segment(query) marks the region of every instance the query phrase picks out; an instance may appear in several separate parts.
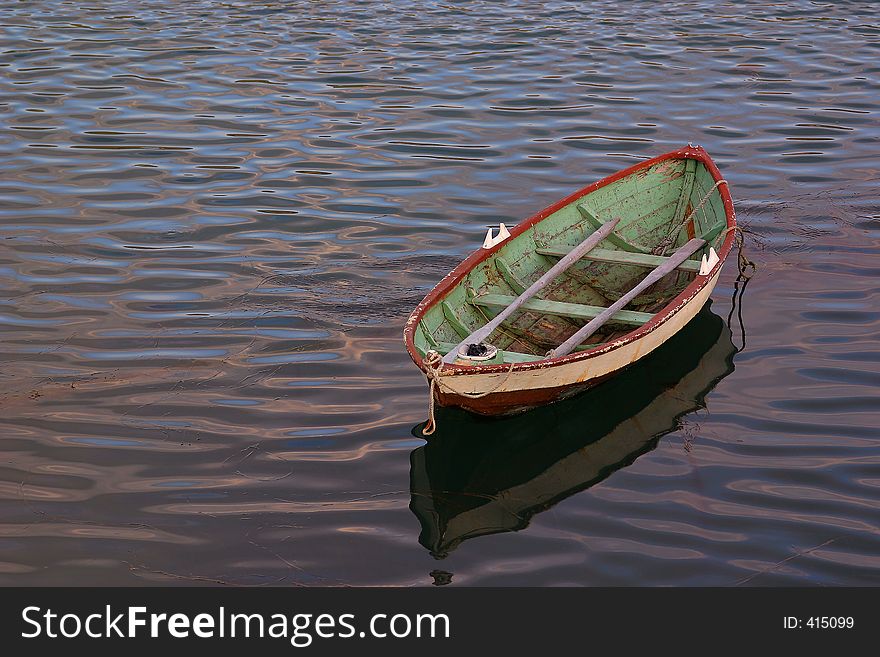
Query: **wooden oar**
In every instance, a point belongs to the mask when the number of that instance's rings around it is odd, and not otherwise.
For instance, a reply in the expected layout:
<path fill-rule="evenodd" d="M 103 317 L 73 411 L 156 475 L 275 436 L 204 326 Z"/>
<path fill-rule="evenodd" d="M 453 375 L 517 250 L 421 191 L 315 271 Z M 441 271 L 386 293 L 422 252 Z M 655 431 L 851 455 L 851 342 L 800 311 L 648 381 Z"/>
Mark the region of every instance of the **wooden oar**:
<path fill-rule="evenodd" d="M 612 305 L 585 325 L 561 345 L 549 353 L 548 357 L 555 357 L 567 355 L 609 321 L 614 314 L 623 308 L 644 290 L 677 268 L 696 251 L 705 246 L 706 241 L 699 238 L 693 238 L 668 257 L 666 261 L 648 274 L 638 285 L 621 297 Z"/>
<path fill-rule="evenodd" d="M 452 363 L 456 358 L 461 347 L 465 345 L 483 342 L 498 326 L 515 312 L 527 301 L 545 287 L 560 274 L 566 270 L 609 235 L 619 222 L 621 218 L 615 218 L 605 223 L 588 237 L 580 244 L 562 258 L 542 276 L 525 290 L 522 294 L 487 324 L 475 331 L 459 343 L 443 357 L 443 363 Z"/>

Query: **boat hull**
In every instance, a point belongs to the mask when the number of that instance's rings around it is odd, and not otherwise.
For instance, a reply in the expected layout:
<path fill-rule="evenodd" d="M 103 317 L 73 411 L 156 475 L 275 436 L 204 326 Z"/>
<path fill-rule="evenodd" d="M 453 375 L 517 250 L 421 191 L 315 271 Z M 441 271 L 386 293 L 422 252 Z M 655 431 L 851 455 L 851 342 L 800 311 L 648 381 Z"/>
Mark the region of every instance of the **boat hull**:
<path fill-rule="evenodd" d="M 404 340 L 410 356 L 431 382 L 436 403 L 442 406 L 456 406 L 476 414 L 492 416 L 513 414 L 575 395 L 625 369 L 663 344 L 690 322 L 709 299 L 733 245 L 736 218 L 729 190 L 714 162 L 702 148 L 690 146 L 650 159 L 585 187 L 516 225 L 503 242 L 476 251 L 438 283 L 413 312 L 404 327 Z M 524 354 L 538 355 L 544 348 L 512 349 L 511 360 L 501 364 L 464 365 L 459 362 L 435 364 L 436 352 L 472 333 L 484 320 L 476 314 L 469 299 L 480 299 L 500 293 L 513 300 L 527 285 L 514 273 L 508 260 L 516 265 L 528 260 L 516 250 L 527 249 L 545 223 L 562 220 L 566 230 L 578 231 L 577 216 L 568 212 L 607 186 L 627 183 L 646 204 L 659 175 L 663 184 L 676 179 L 668 162 L 692 160 L 704 166 L 700 195 L 687 196 L 683 179 L 674 217 L 689 212 L 692 218 L 714 191 L 712 215 L 715 222 L 713 232 L 703 223 L 699 235 L 714 245 L 713 260 L 697 270 L 693 279 L 660 309 L 640 314 L 637 328 L 584 349 L 528 360 L 521 358 Z M 656 217 L 658 211 L 647 208 L 627 225 L 628 235 L 609 237 L 617 262 L 632 262 L 633 255 L 619 260 L 620 251 L 650 253 L 650 244 L 657 244 L 656 231 L 652 240 L 630 229 L 646 217 Z M 580 282 L 562 277 L 565 282 L 548 294 L 551 301 L 574 301 L 579 317 L 590 319 L 583 309 L 607 304 L 578 298 Z M 565 316 L 569 309 L 545 306 L 529 310 Z M 560 224 L 540 236 L 543 242 L 554 240 Z M 695 217 L 680 241 L 694 238 Z M 591 229 L 587 227 L 568 243 L 570 249 Z M 521 326 L 515 326 L 512 335 L 532 325 L 534 314 Z M 654 175 L 643 194 L 638 181 Z M 588 211 L 581 214 L 588 224 L 595 224 L 596 218 Z M 541 255 L 548 253 L 559 256 L 563 252 L 544 246 Z M 605 213 L 610 217 L 614 212 L 615 192 Z M 561 338 L 546 341 L 560 345 L 571 334 L 559 334 Z M 590 278 L 586 290 L 596 283 Z M 548 330 L 561 330 L 557 323 Z M 614 296 L 602 293 L 608 301 Z M 472 272 L 482 272 L 474 279 Z"/>
<path fill-rule="evenodd" d="M 501 416 L 519 413 L 581 393 L 625 369 L 663 344 L 684 327 L 696 315 L 709 299 L 720 274 L 720 268 L 693 298 L 682 301 L 677 309 L 664 321 L 637 339 L 589 358 L 564 363 L 538 362 L 534 368 L 526 371 L 513 369 L 508 372 L 491 374 L 443 374 L 441 384 L 437 387 L 436 398 L 438 405 L 460 407 L 473 413 L 488 416 Z"/>

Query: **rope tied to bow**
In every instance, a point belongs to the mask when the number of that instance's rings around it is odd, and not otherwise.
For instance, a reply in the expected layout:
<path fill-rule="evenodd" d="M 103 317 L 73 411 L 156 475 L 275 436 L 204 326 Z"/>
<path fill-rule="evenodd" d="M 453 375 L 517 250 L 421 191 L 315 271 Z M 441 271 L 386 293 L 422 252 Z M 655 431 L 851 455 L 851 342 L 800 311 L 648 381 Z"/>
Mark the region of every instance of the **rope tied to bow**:
<path fill-rule="evenodd" d="M 745 280 L 749 280 L 757 271 L 757 264 L 746 256 L 744 252 L 744 236 L 746 231 L 740 226 L 736 225 L 729 228 L 724 232 L 725 238 L 728 233 L 733 232 L 737 242 L 737 254 L 739 275 Z"/>
<path fill-rule="evenodd" d="M 713 186 L 703 197 L 696 207 L 693 208 L 690 213 L 659 242 L 651 252 L 655 255 L 664 255 L 667 249 L 675 242 L 680 231 L 696 214 L 699 211 L 709 198 L 721 184 L 728 185 L 726 179 L 719 179 Z"/>
<path fill-rule="evenodd" d="M 663 255 L 666 251 L 675 241 L 680 231 L 696 214 L 720 185 L 729 185 L 725 179 L 719 179 L 684 219 L 668 233 L 666 237 L 660 241 L 652 251 L 653 254 Z M 744 249 L 744 238 L 745 230 L 739 226 L 729 227 L 723 234 L 725 236 L 732 231 L 736 235 L 737 241 L 739 274 L 746 280 L 750 279 L 757 271 L 757 265 L 745 256 Z"/>
<path fill-rule="evenodd" d="M 429 381 L 429 405 L 428 420 L 422 431 L 423 436 L 430 436 L 436 431 L 437 425 L 435 417 L 435 389 L 439 388 L 440 392 L 452 393 L 472 399 L 484 397 L 497 391 L 508 381 L 514 367 L 515 363 L 511 363 L 506 375 L 490 390 L 478 393 L 472 393 L 456 391 L 447 385 L 441 380 L 443 376 L 443 362 L 442 355 L 435 350 L 429 350 L 423 360 L 426 369 L 426 375 Z"/>

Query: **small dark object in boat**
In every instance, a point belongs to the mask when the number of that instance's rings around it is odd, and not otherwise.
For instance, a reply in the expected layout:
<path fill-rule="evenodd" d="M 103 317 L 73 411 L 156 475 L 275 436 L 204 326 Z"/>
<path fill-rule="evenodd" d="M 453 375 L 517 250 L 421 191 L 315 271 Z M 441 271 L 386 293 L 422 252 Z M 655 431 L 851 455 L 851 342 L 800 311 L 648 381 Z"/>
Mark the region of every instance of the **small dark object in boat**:
<path fill-rule="evenodd" d="M 476 357 L 482 357 L 487 355 L 490 350 L 490 346 L 484 343 L 468 344 L 466 352 L 467 356 Z"/>

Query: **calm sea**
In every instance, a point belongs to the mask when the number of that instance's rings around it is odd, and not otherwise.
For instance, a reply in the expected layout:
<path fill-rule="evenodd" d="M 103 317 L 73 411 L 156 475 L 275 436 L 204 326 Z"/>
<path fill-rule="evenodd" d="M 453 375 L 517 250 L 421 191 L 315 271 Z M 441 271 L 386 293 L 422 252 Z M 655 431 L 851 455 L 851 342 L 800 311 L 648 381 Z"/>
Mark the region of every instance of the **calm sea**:
<path fill-rule="evenodd" d="M 408 2 L 94 2 L 0 2 L 0 584 L 507 585 L 880 585 L 880 5 L 868 2 L 472 3 Z M 482 241 L 487 224 L 515 223 L 578 187 L 687 142 L 704 145 L 729 181 L 757 274 L 743 289 L 730 262 L 708 306 L 676 341 L 609 385 L 560 405 L 495 423 L 448 411 L 430 444 L 418 436 L 427 408 L 426 385 L 401 346 L 402 323 L 424 294 Z"/>

